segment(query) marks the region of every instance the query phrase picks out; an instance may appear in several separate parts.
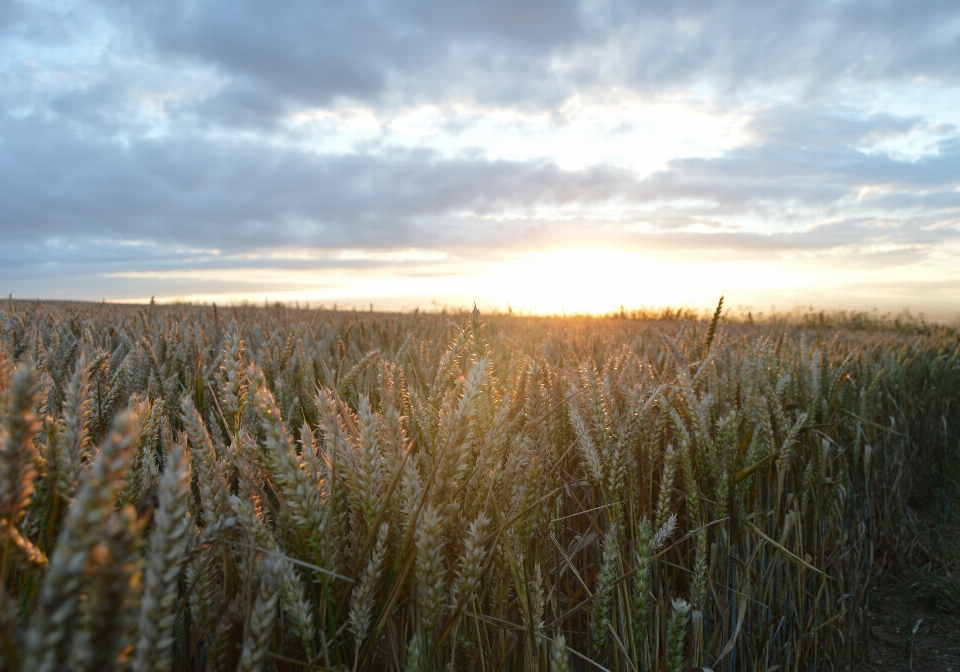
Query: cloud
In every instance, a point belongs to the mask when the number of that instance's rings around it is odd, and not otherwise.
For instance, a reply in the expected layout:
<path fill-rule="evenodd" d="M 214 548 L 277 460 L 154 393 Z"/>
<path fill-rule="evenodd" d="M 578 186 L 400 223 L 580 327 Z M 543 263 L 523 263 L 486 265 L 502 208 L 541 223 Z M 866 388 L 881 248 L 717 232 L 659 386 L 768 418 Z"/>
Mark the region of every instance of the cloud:
<path fill-rule="evenodd" d="M 17 23 L 21 13 L 21 8 L 18 0 L 0 0 L 0 34 L 8 29 Z"/>
<path fill-rule="evenodd" d="M 551 107 L 575 92 L 620 85 L 656 95 L 702 85 L 716 94 L 750 98 L 759 86 L 828 97 L 836 86 L 923 79 L 955 82 L 960 74 L 960 22 L 953 2 L 869 1 L 799 3 L 790 1 L 722 0 L 693 3 L 653 0 L 638 3 L 518 0 L 351 2 L 334 0 L 326 2 L 234 3 L 228 11 L 218 2 L 139 2 L 125 4 L 122 26 L 159 57 L 177 59 L 217 70 L 226 80 L 222 90 L 205 103 L 208 114 L 218 107 L 235 120 L 238 106 L 251 105 L 253 118 L 270 119 L 263 111 L 291 106 L 326 106 L 340 96 L 382 105 L 401 99 L 439 101 L 462 97 L 493 105 L 531 104 Z"/>
<path fill-rule="evenodd" d="M 754 232 L 722 232 L 706 234 L 698 232 L 673 231 L 666 233 L 637 235 L 634 240 L 649 249 L 696 252 L 728 252 L 740 259 L 769 258 L 769 254 L 818 256 L 826 253 L 841 254 L 850 266 L 869 267 L 900 266 L 909 264 L 927 257 L 932 249 L 944 243 L 960 240 L 960 231 L 953 228 L 925 229 L 916 227 L 914 222 L 874 220 L 865 218 L 835 221 L 796 232 L 765 234 Z"/>
<path fill-rule="evenodd" d="M 226 141 L 189 133 L 156 139 L 97 139 L 37 118 L 7 119 L 0 127 L 0 231 L 9 243 L 37 245 L 50 240 L 76 245 L 105 240 L 242 253 L 296 246 L 320 249 L 390 249 L 416 247 L 493 249 L 584 240 L 630 239 L 624 225 L 643 220 L 651 226 L 644 244 L 739 249 L 825 249 L 879 236 L 902 245 L 928 246 L 954 236 L 960 216 L 960 148 L 954 141 L 942 143 L 940 152 L 910 162 L 854 148 L 879 134 L 910 132 L 917 122 L 884 117 L 851 118 L 771 109 L 759 115 L 751 126 L 757 142 L 714 159 L 679 159 L 644 179 L 626 169 L 603 166 L 568 172 L 547 161 L 493 161 L 480 156 L 446 157 L 430 150 L 389 148 L 365 154 L 325 154 L 248 139 Z M 688 229 L 699 222 L 720 231 L 691 233 Z M 744 230 L 744 217 L 766 218 Z M 793 127 L 821 129 L 819 133 L 789 132 Z"/>
<path fill-rule="evenodd" d="M 958 34 L 960 27 L 955 6 L 948 2 L 875 2 L 871 0 L 796 3 L 789 0 L 720 0 L 689 4 L 662 0 L 633 5 L 634 13 L 616 33 L 621 55 L 629 65 L 629 81 L 648 90 L 681 89 L 700 82 L 720 94 L 750 97 L 760 87 L 782 91 L 796 90 L 807 96 L 829 96 L 838 85 L 858 86 L 875 82 L 903 82 L 918 77 L 955 81 L 960 71 Z"/>
<path fill-rule="evenodd" d="M 378 109 L 415 104 L 471 103 L 481 106 L 554 111 L 571 96 L 597 95 L 616 87 L 649 96 L 707 94 L 727 103 L 781 99 L 835 101 L 851 89 L 880 85 L 932 87 L 957 84 L 960 77 L 960 19 L 952 1 L 856 1 L 796 3 L 791 0 L 717 0 L 689 3 L 661 0 L 627 3 L 610 0 L 406 0 L 355 2 L 346 0 L 219 3 L 213 2 L 141 0 L 123 3 L 76 0 L 50 8 L 46 3 L 5 1 L 0 7 L 0 40 L 33 56 L 44 69 L 74 74 L 62 87 L 95 89 L 107 82 L 136 91 L 150 87 L 154 103 L 178 122 L 267 129 L 298 110 L 329 107 L 346 98 Z M 155 75 L 158 68 L 183 78 L 200 77 L 205 82 L 187 97 L 168 96 L 179 84 Z M 73 98 L 57 112 L 80 117 L 96 100 Z M 143 105 L 134 96 L 126 106 Z"/>
<path fill-rule="evenodd" d="M 220 2 L 127 2 L 122 12 L 105 11 L 132 36 L 136 48 L 156 59 L 171 60 L 217 71 L 222 86 L 199 103 L 196 113 L 225 122 L 268 124 L 278 115 L 300 107 L 324 107 L 343 97 L 375 104 L 408 97 L 419 99 L 467 93 L 461 86 L 462 81 L 491 80 L 486 97 L 528 98 L 538 75 L 543 75 L 550 55 L 571 47 L 583 36 L 582 7 L 572 0 L 499 0 L 450 3 L 441 1 L 353 2 L 342 0 L 303 2 L 294 0 L 276 3 L 234 3 L 227 12 Z"/>
<path fill-rule="evenodd" d="M 444 158 L 426 150 L 398 150 L 377 154 L 325 155 L 253 141 L 219 141 L 200 136 L 120 141 L 87 137 L 53 123 L 32 119 L 7 120 L 0 131 L 0 228 L 9 242 L 34 242 L 54 238 L 76 241 L 99 238 L 235 250 L 255 250 L 292 245 L 384 248 L 410 246 L 427 238 L 435 244 L 456 244 L 460 237 L 483 240 L 482 232 L 457 231 L 460 216 L 498 216 L 545 207 L 599 203 L 618 197 L 631 177 L 625 170 L 601 167 L 570 173 L 544 161 L 515 162 Z"/>
<path fill-rule="evenodd" d="M 922 121 L 882 115 L 859 116 L 849 111 L 817 111 L 776 107 L 758 113 L 747 127 L 755 141 L 712 159 L 696 158 L 675 160 L 640 184 L 638 196 L 644 200 L 697 200 L 703 213 L 772 212 L 791 210 L 799 215 L 805 207 L 824 209 L 847 207 L 864 210 L 874 204 L 901 209 L 923 205 L 956 208 L 960 170 L 960 149 L 954 137 L 940 143 L 938 150 L 911 161 L 892 157 L 886 152 L 871 152 L 864 146 L 892 136 L 906 135 L 922 125 Z"/>

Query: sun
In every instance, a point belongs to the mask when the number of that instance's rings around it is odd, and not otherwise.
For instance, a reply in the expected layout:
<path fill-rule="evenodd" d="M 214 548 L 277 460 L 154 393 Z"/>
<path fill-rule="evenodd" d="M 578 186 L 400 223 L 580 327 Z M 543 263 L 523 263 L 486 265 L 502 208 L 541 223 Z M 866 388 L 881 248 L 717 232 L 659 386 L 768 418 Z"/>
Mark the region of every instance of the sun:
<path fill-rule="evenodd" d="M 493 265 L 486 274 L 487 294 L 520 310 L 538 313 L 580 313 L 603 314 L 626 308 L 677 306 L 708 307 L 715 304 L 720 294 L 739 291 L 747 292 L 774 287 L 788 288 L 803 280 L 800 276 L 782 267 L 761 263 L 731 263 L 725 260 L 703 261 L 661 257 L 641 250 L 599 248 L 568 248 L 520 254 L 511 260 Z"/>

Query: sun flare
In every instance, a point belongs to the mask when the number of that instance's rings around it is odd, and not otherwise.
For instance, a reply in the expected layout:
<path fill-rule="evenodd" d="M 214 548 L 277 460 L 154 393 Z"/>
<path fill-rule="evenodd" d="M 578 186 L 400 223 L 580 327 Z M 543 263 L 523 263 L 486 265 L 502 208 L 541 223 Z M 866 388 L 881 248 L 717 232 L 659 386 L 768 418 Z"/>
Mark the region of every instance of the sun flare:
<path fill-rule="evenodd" d="M 676 306 L 707 306 L 715 302 L 719 294 L 732 291 L 747 292 L 760 289 L 789 288 L 801 282 L 801 277 L 790 269 L 763 263 L 745 264 L 719 260 L 712 262 L 675 260 L 640 251 L 603 248 L 583 249 L 568 248 L 524 254 L 513 260 L 494 265 L 490 270 L 487 300 L 506 302 L 520 310 L 538 313 L 607 313 L 624 308 Z"/>

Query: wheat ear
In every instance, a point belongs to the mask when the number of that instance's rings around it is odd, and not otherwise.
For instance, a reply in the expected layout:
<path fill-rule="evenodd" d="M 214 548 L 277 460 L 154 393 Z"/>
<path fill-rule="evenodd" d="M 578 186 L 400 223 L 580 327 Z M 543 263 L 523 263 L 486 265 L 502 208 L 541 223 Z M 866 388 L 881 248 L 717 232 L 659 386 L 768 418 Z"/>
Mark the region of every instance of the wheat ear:
<path fill-rule="evenodd" d="M 673 610 L 668 624 L 667 645 L 667 664 L 666 668 L 668 672 L 679 672 L 682 662 L 688 622 L 690 618 L 691 605 L 682 599 L 673 599 L 672 604 Z"/>
<path fill-rule="evenodd" d="M 261 560 L 261 573 L 259 589 L 250 613 L 240 659 L 237 668 L 237 672 L 253 672 L 261 670 L 269 647 L 269 641 L 273 631 L 277 616 L 277 606 L 279 595 L 279 589 L 276 577 L 276 565 L 271 559 Z"/>
<path fill-rule="evenodd" d="M 154 513 L 154 525 L 151 535 L 145 575 L 145 584 L 140 613 L 138 635 L 133 664 L 134 672 L 164 672 L 171 668 L 175 616 L 174 607 L 178 594 L 178 578 L 182 569 L 192 525 L 189 515 L 190 477 L 189 465 L 181 445 L 175 445 L 167 457 L 164 471 L 159 480 L 158 505 Z"/>
<path fill-rule="evenodd" d="M 131 450 L 137 438 L 135 415 L 126 410 L 117 416 L 90 469 L 84 472 L 76 498 L 68 513 L 41 587 L 27 634 L 26 669 L 37 672 L 52 672 L 66 667 L 71 646 L 71 639 L 79 610 L 82 573 L 91 551 L 98 540 L 98 531 L 112 512 L 123 474 L 128 464 Z"/>
<path fill-rule="evenodd" d="M 127 506 L 110 516 L 99 532 L 100 541 L 91 549 L 88 565 L 87 589 L 80 619 L 80 629 L 74 645 L 74 672 L 97 672 L 125 667 L 131 653 L 136 599 L 139 592 L 140 563 L 139 532 L 133 507 Z"/>

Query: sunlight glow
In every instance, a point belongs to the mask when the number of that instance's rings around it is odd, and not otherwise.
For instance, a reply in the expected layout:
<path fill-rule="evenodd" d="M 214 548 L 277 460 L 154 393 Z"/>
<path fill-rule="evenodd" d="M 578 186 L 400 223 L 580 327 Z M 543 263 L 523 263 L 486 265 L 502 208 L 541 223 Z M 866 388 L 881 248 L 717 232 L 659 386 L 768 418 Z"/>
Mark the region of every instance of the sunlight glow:
<path fill-rule="evenodd" d="M 522 310 L 540 313 L 612 313 L 622 306 L 627 308 L 690 305 L 710 305 L 721 293 L 759 289 L 776 290 L 800 286 L 804 281 L 802 274 L 782 267 L 760 263 L 730 263 L 724 260 L 691 262 L 664 258 L 637 251 L 598 249 L 564 249 L 541 253 L 530 253 L 500 265 L 492 274 L 500 295 L 512 297 L 512 304 Z"/>
<path fill-rule="evenodd" d="M 567 248 L 541 252 L 517 253 L 498 261 L 486 263 L 453 260 L 431 263 L 423 258 L 373 269 L 288 270 L 267 267 L 254 269 L 188 269 L 118 274 L 133 279 L 203 281 L 219 285 L 218 293 L 162 296 L 158 300 L 230 303 L 269 301 L 298 301 L 318 304 L 365 307 L 372 301 L 379 308 L 462 308 L 476 302 L 481 308 L 543 314 L 605 314 L 624 308 L 679 306 L 706 307 L 714 304 L 720 294 L 748 296 L 758 292 L 783 292 L 786 297 L 809 287 L 810 277 L 791 264 L 710 259 L 685 260 L 633 250 L 619 250 L 599 247 L 582 249 Z M 822 274 L 819 281 L 827 283 L 840 279 L 835 274 Z M 240 286 L 254 282 L 255 288 Z"/>

